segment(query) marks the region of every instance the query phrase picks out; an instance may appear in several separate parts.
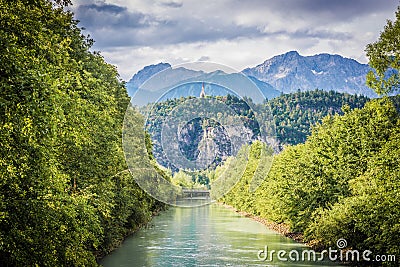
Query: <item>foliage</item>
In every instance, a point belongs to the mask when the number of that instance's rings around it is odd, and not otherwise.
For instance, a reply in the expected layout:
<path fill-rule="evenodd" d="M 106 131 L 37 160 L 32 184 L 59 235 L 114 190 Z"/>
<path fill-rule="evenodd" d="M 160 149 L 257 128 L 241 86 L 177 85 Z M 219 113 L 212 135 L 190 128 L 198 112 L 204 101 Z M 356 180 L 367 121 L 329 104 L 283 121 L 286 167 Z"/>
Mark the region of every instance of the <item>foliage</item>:
<path fill-rule="evenodd" d="M 400 6 L 396 12 L 396 20 L 394 21 L 388 20 L 384 28 L 379 37 L 378 41 L 367 45 L 366 50 L 367 57 L 369 58 L 369 65 L 375 70 L 369 72 L 367 76 L 367 85 L 373 89 L 379 95 L 385 95 L 399 90 L 400 81 L 398 72 L 400 71 L 400 44 L 399 40 L 400 36 Z"/>
<path fill-rule="evenodd" d="M 174 174 L 172 179 L 172 183 L 183 188 L 189 189 L 198 188 L 205 188 L 209 183 L 208 179 L 207 178 L 203 173 L 199 172 L 186 172 L 182 170 L 180 170 L 180 171 Z"/>
<path fill-rule="evenodd" d="M 399 147 L 400 121 L 399 114 L 393 102 L 398 102 L 398 96 L 392 99 L 386 98 L 373 100 L 367 103 L 365 108 L 348 111 L 343 115 L 326 116 L 321 124 L 314 127 L 311 135 L 304 144 L 287 147 L 275 157 L 270 171 L 264 178 L 262 185 L 251 195 L 248 188 L 248 179 L 252 176 L 251 159 L 243 177 L 230 192 L 224 196 L 221 200 L 238 208 L 270 220 L 289 225 L 292 231 L 304 232 L 306 240 L 310 241 L 317 246 L 334 246 L 339 238 L 345 238 L 351 248 L 361 250 L 370 249 L 376 254 L 399 255 L 400 247 L 398 243 L 400 214 L 399 189 Z M 387 265 L 394 264 L 387 261 Z"/>
<path fill-rule="evenodd" d="M 260 141 L 256 141 L 249 145 L 243 146 L 236 157 L 232 157 L 221 166 L 219 166 L 209 174 L 212 178 L 211 191 L 211 196 L 214 198 L 221 196 L 220 200 L 226 203 L 234 206 L 239 209 L 254 212 L 254 204 L 257 199 L 254 192 L 260 180 L 257 179 L 259 175 L 264 175 L 271 165 L 273 151 L 264 143 Z"/>
<path fill-rule="evenodd" d="M 342 107 L 345 106 L 349 109 L 360 108 L 368 101 L 368 97 L 339 93 L 332 91 L 328 92 L 320 90 L 314 91 L 298 92 L 289 94 L 285 94 L 270 100 L 263 104 L 254 105 L 251 99 L 245 98 L 244 101 L 232 95 L 222 96 L 217 96 L 216 99 L 222 101 L 230 108 L 235 111 L 251 134 L 251 140 L 260 140 L 260 125 L 267 125 L 271 119 L 271 112 L 276 120 L 271 122 L 273 126 L 268 128 L 276 129 L 276 134 L 278 140 L 282 146 L 290 144 L 292 145 L 304 142 L 311 132 L 311 127 L 322 120 L 326 115 L 343 114 Z M 162 150 L 161 141 L 161 131 L 162 123 L 168 119 L 171 112 L 178 106 L 189 103 L 192 97 L 177 99 L 171 99 L 146 106 L 142 110 L 143 113 L 149 113 L 147 120 L 147 128 L 154 143 L 154 147 L 153 152 L 158 162 L 165 167 L 170 168 L 175 172 L 179 170 L 169 163 Z M 204 129 L 210 127 L 214 128 L 224 123 L 229 123 L 229 114 L 218 113 L 217 115 L 219 122 L 197 118 L 190 121 L 182 128 L 180 139 L 180 148 L 183 155 L 190 160 L 195 160 L 199 153 L 198 147 L 203 135 Z M 214 168 L 231 155 L 230 146 L 222 137 L 216 140 L 218 148 L 216 159 L 213 165 Z M 270 135 L 275 135 L 274 133 L 269 132 Z M 251 105 L 253 109 L 248 106 Z"/>
<path fill-rule="evenodd" d="M 231 146 L 221 125 L 231 125 L 233 120 L 231 114 L 218 112 L 217 116 L 218 122 L 213 119 L 208 118 L 204 118 L 200 116 L 189 121 L 182 128 L 179 137 L 178 135 L 179 148 L 184 156 L 190 160 L 196 160 L 199 155 L 199 144 L 203 137 L 205 129 L 213 128 L 217 136 L 214 140 L 217 147 L 216 157 L 212 164 L 214 168 L 231 154 Z M 154 145 L 153 152 L 154 156 L 161 165 L 172 170 L 177 173 L 178 169 L 174 165 L 170 163 L 162 149 L 161 138 L 163 123 L 167 124 L 172 112 L 176 111 L 176 108 L 184 106 L 188 109 L 196 110 L 197 101 L 191 101 L 194 97 L 181 97 L 147 105 L 141 109 L 142 113 L 147 114 L 146 129 L 151 136 L 152 141 Z M 228 107 L 226 111 L 233 111 L 242 122 L 251 139 L 256 140 L 260 134 L 259 126 L 252 111 L 246 102 L 235 96 L 228 95 L 226 96 L 217 96 L 216 100 L 223 102 Z"/>
<path fill-rule="evenodd" d="M 322 119 L 328 115 L 343 114 L 342 107 L 345 106 L 351 109 L 363 107 L 368 100 L 367 97 L 329 91 L 316 90 L 314 91 L 308 91 L 285 94 L 270 100 L 267 103 L 275 119 L 276 127 L 276 134 L 279 141 L 282 145 L 293 145 L 305 142 L 307 137 L 311 134 L 311 130 L 312 126 L 322 121 Z"/>
<path fill-rule="evenodd" d="M 314 239 L 325 245 L 331 244 L 340 236 L 347 239 L 351 247 L 361 250 L 371 250 L 376 254 L 383 254 L 400 255 L 400 247 L 398 243 L 400 235 L 400 214 L 399 210 L 400 204 L 400 179 L 399 149 L 400 125 L 399 114 L 393 107 L 390 101 L 386 99 L 369 105 L 371 109 L 370 116 L 376 117 L 363 127 L 365 134 L 359 137 L 367 140 L 361 143 L 363 152 L 358 154 L 361 160 L 356 164 L 361 166 L 358 172 L 353 174 L 348 181 L 349 193 L 348 197 L 339 200 L 327 209 L 320 209 L 316 211 L 314 221 L 309 227 L 306 232 L 309 239 Z M 368 140 L 367 135 L 372 135 Z M 351 168 L 355 168 L 355 163 Z"/>
<path fill-rule="evenodd" d="M 61 8 L 70 1 L 12 1 L 0 0 L 0 197 L 0 266 L 96 266 L 96 256 L 108 252 L 127 234 L 148 220 L 152 212 L 160 206 L 137 186 L 133 177 L 124 171 L 126 167 L 121 145 L 121 127 L 129 100 L 124 85 L 119 79 L 116 69 L 105 62 L 100 55 L 89 51 L 92 41 L 83 36 L 71 14 Z M 137 132 L 141 131 L 141 124 L 136 124 Z"/>

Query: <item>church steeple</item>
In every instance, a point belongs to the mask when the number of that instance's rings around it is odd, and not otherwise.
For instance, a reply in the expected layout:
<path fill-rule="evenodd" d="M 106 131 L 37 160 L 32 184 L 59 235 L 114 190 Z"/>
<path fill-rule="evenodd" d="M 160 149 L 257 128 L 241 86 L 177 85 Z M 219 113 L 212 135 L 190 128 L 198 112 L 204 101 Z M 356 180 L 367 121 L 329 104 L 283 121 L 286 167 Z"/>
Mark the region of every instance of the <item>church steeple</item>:
<path fill-rule="evenodd" d="M 204 98 L 206 96 L 205 92 L 204 81 L 202 84 L 202 89 L 200 94 L 200 98 Z"/>

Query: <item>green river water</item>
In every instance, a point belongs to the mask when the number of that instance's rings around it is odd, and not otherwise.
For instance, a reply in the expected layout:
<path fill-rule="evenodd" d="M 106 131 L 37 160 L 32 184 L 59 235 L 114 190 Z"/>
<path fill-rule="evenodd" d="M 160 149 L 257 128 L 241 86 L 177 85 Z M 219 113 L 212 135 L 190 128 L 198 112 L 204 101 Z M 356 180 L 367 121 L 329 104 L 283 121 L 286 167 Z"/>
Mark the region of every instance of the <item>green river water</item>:
<path fill-rule="evenodd" d="M 139 231 L 125 240 L 122 246 L 106 257 L 100 262 L 104 267 L 159 266 L 178 266 L 294 266 L 338 266 L 328 261 L 323 262 L 316 260 L 309 260 L 301 261 L 301 252 L 310 249 L 290 239 L 282 236 L 250 218 L 244 217 L 233 211 L 217 204 L 212 204 L 199 207 L 187 208 L 173 207 L 153 218 L 148 227 Z M 282 250 L 287 252 L 282 258 L 289 261 L 278 260 L 277 255 L 273 253 L 273 262 L 269 256 L 264 260 L 260 260 L 258 255 L 260 250 L 264 250 L 267 245 L 268 252 Z M 288 255 L 297 256 L 292 250 L 299 251 L 299 260 L 291 261 Z M 259 254 L 262 259 L 264 254 Z"/>

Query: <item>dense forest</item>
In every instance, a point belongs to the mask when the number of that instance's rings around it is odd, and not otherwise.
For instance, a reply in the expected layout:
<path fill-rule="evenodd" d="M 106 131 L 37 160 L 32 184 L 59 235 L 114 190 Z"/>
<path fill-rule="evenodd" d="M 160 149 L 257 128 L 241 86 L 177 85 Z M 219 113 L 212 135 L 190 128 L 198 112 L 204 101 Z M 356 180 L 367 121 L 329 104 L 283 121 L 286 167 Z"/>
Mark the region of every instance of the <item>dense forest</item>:
<path fill-rule="evenodd" d="M 347 94 L 331 91 L 315 90 L 285 94 L 267 101 L 262 104 L 255 105 L 250 99 L 242 99 L 231 95 L 214 97 L 232 109 L 243 122 L 245 129 L 241 129 L 250 133 L 249 142 L 261 139 L 260 126 L 273 119 L 275 134 L 281 148 L 285 145 L 293 145 L 305 142 L 306 137 L 310 135 L 312 126 L 322 121 L 324 117 L 328 115 L 343 114 L 344 110 L 350 110 L 363 107 L 368 100 L 368 97 Z M 162 126 L 169 118 L 175 108 L 195 98 L 193 97 L 183 97 L 150 104 L 140 109 L 142 113 L 147 116 L 146 129 L 150 134 L 154 144 L 153 153 L 158 162 L 163 166 L 177 173 L 178 169 L 171 164 L 162 149 L 161 140 Z M 199 153 L 198 147 L 206 128 L 220 129 L 220 123 L 229 122 L 229 117 L 226 113 L 217 114 L 219 122 L 198 117 L 188 122 L 180 133 L 179 147 L 184 155 L 191 160 L 196 159 Z M 211 169 L 216 167 L 231 154 L 229 141 L 223 131 L 220 131 L 215 139 L 217 146 L 217 154 Z M 273 117 L 263 115 L 271 113 Z M 254 112 L 261 116 L 256 118 Z"/>
<path fill-rule="evenodd" d="M 343 114 L 342 108 L 347 109 L 362 108 L 368 100 L 367 97 L 329 91 L 317 90 L 313 91 L 307 91 L 281 95 L 268 101 L 267 104 L 270 108 L 275 120 L 277 138 L 282 145 L 293 145 L 305 142 L 306 137 L 310 135 L 312 126 L 322 121 L 322 119 L 328 115 Z"/>
<path fill-rule="evenodd" d="M 244 172 L 239 168 L 235 170 L 223 165 L 215 169 L 217 179 L 221 173 L 227 172 L 231 176 L 240 176 L 241 178 L 227 194 L 223 196 L 220 200 L 241 210 L 275 222 L 287 224 L 293 232 L 302 232 L 306 241 L 316 247 L 334 247 L 338 238 L 345 238 L 348 242 L 348 246 L 359 251 L 370 250 L 379 255 L 400 255 L 399 237 L 400 205 L 399 191 L 400 163 L 399 159 L 400 121 L 399 113 L 393 102 L 398 103 L 400 97 L 371 100 L 364 108 L 346 111 L 344 115 L 327 116 L 315 127 L 305 143 L 287 147 L 275 157 L 268 175 L 264 175 L 262 185 L 254 192 L 250 188 L 251 181 L 261 173 L 257 168 L 269 168 L 271 160 L 267 157 L 262 157 L 260 152 L 266 147 L 257 141 L 245 149 L 232 160 L 239 163 L 249 161 L 244 167 Z M 226 192 L 229 183 L 213 182 L 211 186 L 213 194 L 218 196 L 218 191 Z"/>
<path fill-rule="evenodd" d="M 152 214 L 165 206 L 144 193 L 136 183 L 134 177 L 128 172 L 121 144 L 121 127 L 129 101 L 124 85 L 114 67 L 106 63 L 100 54 L 89 51 L 93 41 L 83 36 L 72 14 L 63 10 L 64 1 L 46 1 L 0 0 L 0 184 L 0 266 L 96 266 L 96 258 L 116 247 L 124 237 L 148 221 Z M 133 143 L 143 144 L 143 119 L 136 110 L 131 111 L 137 117 L 132 122 L 131 139 Z M 139 152 L 133 148 L 132 155 Z"/>
<path fill-rule="evenodd" d="M 221 124 L 234 122 L 232 115 L 218 114 L 218 121 L 199 117 L 190 121 L 182 128 L 179 149 L 190 160 L 196 159 L 204 129 L 220 129 L 215 162 L 206 171 L 190 174 L 163 161 L 159 135 L 162 120 L 176 107 L 188 99 L 183 98 L 157 103 L 140 111 L 130 105 L 124 82 L 120 78 L 115 67 L 105 62 L 100 53 L 90 51 L 94 41 L 83 35 L 72 13 L 64 10 L 69 0 L 0 0 L 0 266 L 97 266 L 98 259 L 118 246 L 125 237 L 150 221 L 150 217 L 167 206 L 142 190 L 137 181 L 148 182 L 154 191 L 173 199 L 175 193 L 153 185 L 158 181 L 171 182 L 182 187 L 211 186 L 211 194 L 221 201 L 262 218 L 287 225 L 294 232 L 302 232 L 305 240 L 316 248 L 334 247 L 338 238 L 345 238 L 352 249 L 369 250 L 382 255 L 400 255 L 400 159 L 400 119 L 399 115 L 400 97 L 386 97 L 370 100 L 364 97 L 317 90 L 283 95 L 258 106 L 230 95 L 216 98 L 232 109 L 244 126 L 236 129 L 248 138 L 235 157 Z M 395 71 L 387 78 L 387 70 L 398 69 L 400 50 L 398 39 L 400 26 L 400 10 L 396 22 L 388 22 L 378 41 L 367 46 L 366 52 L 375 71 L 368 74 L 367 82 L 379 94 L 391 93 L 399 89 L 400 79 Z M 273 127 L 282 146 L 279 154 L 273 155 L 274 150 L 266 145 L 260 137 L 260 124 L 255 117 L 269 114 L 269 109 L 275 118 Z M 140 113 L 150 109 L 147 119 Z M 158 166 L 157 161 L 171 169 Z"/>
<path fill-rule="evenodd" d="M 163 150 L 161 136 L 162 138 L 162 127 L 166 127 L 171 123 L 170 118 L 175 116 L 179 117 L 182 114 L 175 114 L 178 108 L 188 110 L 198 110 L 197 115 L 190 120 L 186 122 L 179 133 L 178 139 L 179 143 L 179 148 L 184 156 L 190 160 L 194 160 L 198 158 L 199 154 L 199 145 L 203 137 L 205 128 L 213 132 L 214 140 L 216 144 L 216 156 L 211 167 L 215 167 L 232 154 L 231 147 L 231 142 L 225 128 L 221 125 L 232 125 L 236 120 L 240 120 L 243 126 L 239 130 L 248 136 L 248 140 L 257 140 L 260 136 L 260 128 L 253 112 L 247 102 L 235 96 L 229 95 L 225 96 L 217 96 L 212 98 L 219 101 L 228 107 L 226 110 L 218 110 L 215 119 L 202 116 L 201 111 L 202 108 L 198 107 L 201 103 L 197 102 L 195 97 L 185 97 L 169 99 L 165 101 L 149 104 L 141 108 L 141 112 L 146 118 L 146 129 L 150 134 L 154 147 L 152 152 L 159 163 L 163 166 L 170 169 L 175 173 L 180 170 L 171 163 Z"/>

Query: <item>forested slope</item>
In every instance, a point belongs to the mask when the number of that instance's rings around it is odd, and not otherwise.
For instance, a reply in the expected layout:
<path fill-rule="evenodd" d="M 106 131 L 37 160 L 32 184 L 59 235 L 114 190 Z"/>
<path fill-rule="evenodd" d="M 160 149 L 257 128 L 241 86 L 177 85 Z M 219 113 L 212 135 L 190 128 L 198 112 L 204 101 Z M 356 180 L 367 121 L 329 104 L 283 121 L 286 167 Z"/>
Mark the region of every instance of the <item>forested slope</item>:
<path fill-rule="evenodd" d="M 369 99 L 364 96 L 352 95 L 345 93 L 340 93 L 333 91 L 314 90 L 312 91 L 297 92 L 288 94 L 284 94 L 268 101 L 267 104 L 270 108 L 276 123 L 276 131 L 277 137 L 281 144 L 288 144 L 293 145 L 305 142 L 306 137 L 310 135 L 312 126 L 322 121 L 323 118 L 328 115 L 343 114 L 342 106 L 347 109 L 362 108 Z"/>
<path fill-rule="evenodd" d="M 115 68 L 105 62 L 101 55 L 89 51 L 92 41 L 83 36 L 71 13 L 63 11 L 63 7 L 50 1 L 0 0 L 0 266 L 96 266 L 96 257 L 107 252 L 118 244 L 124 236 L 148 221 L 152 213 L 162 206 L 143 192 L 137 185 L 133 177 L 128 173 L 121 145 L 121 129 L 129 98 Z M 144 135 L 140 115 L 136 112 L 138 119 L 135 126 L 137 142 Z"/>
<path fill-rule="evenodd" d="M 363 107 L 369 98 L 363 96 L 351 95 L 332 91 L 328 92 L 320 90 L 314 91 L 300 92 L 285 94 L 269 100 L 262 104 L 254 105 L 251 100 L 247 98 L 241 99 L 235 96 L 230 95 L 212 97 L 228 106 L 227 111 L 233 110 L 243 122 L 245 127 L 242 131 L 247 131 L 253 141 L 260 139 L 260 125 L 272 123 L 276 132 L 276 136 L 281 146 L 304 143 L 306 139 L 311 133 L 312 126 L 322 121 L 323 118 L 328 115 L 343 114 L 342 106 L 345 110 L 350 110 Z M 178 171 L 169 162 L 162 150 L 161 143 L 161 130 L 163 123 L 167 122 L 172 113 L 177 107 L 189 104 L 193 97 L 181 97 L 150 104 L 140 109 L 147 116 L 146 127 L 150 134 L 154 143 L 154 155 L 158 162 L 165 167 L 170 168 L 174 171 Z M 198 147 L 199 143 L 203 136 L 204 128 L 209 127 L 215 127 L 215 125 L 206 125 L 203 119 L 198 118 L 187 123 L 180 133 L 182 153 L 190 160 L 196 159 L 199 152 Z M 218 148 L 217 157 L 213 165 L 214 166 L 218 165 L 224 159 L 231 154 L 229 150 L 230 146 L 224 142 L 223 135 L 215 139 Z M 228 122 L 229 116 L 221 113 L 217 115 L 221 122 Z M 254 112 L 259 112 L 258 117 L 255 116 Z M 254 111 L 249 107 L 254 106 Z"/>
<path fill-rule="evenodd" d="M 394 103 L 398 103 L 398 96 L 392 99 L 387 98 L 372 100 L 364 108 L 348 111 L 343 115 L 328 116 L 314 128 L 312 134 L 305 143 L 287 147 L 279 154 L 275 156 L 270 172 L 264 177 L 264 181 L 255 192 L 251 192 L 249 186 L 254 174 L 257 163 L 263 166 L 269 164 L 259 160 L 260 152 L 255 152 L 264 148 L 255 142 L 250 149 L 249 164 L 241 179 L 230 192 L 220 200 L 237 208 L 278 223 L 284 223 L 290 226 L 291 231 L 305 233 L 305 239 L 317 247 L 335 247 L 337 239 L 342 238 L 347 239 L 348 247 L 359 251 L 370 250 L 376 255 L 400 255 L 399 239 L 400 233 L 399 229 L 400 214 L 399 210 L 400 174 L 399 148 L 400 132 L 400 117 Z M 224 171 L 224 165 L 215 170 L 220 173 Z M 395 262 L 387 262 L 384 264 L 397 266 Z M 222 190 L 211 185 L 212 190 Z"/>

